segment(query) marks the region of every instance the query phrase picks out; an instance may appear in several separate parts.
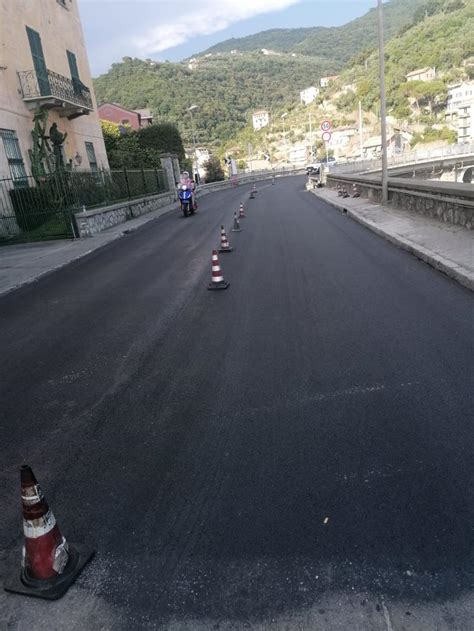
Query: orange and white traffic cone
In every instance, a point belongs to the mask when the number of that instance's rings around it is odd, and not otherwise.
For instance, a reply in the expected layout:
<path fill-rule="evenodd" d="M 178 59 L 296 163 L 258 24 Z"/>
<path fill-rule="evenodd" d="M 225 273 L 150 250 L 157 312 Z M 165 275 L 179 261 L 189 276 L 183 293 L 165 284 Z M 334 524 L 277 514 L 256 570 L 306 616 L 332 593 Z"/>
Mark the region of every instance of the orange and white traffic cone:
<path fill-rule="evenodd" d="M 354 183 L 352 187 L 352 197 L 354 198 L 358 198 L 360 197 L 360 193 L 359 193 L 357 185 Z"/>
<path fill-rule="evenodd" d="M 342 196 L 344 199 L 349 197 L 349 192 L 348 194 L 347 189 L 345 185 L 344 184 L 343 189 Z"/>
<path fill-rule="evenodd" d="M 228 252 L 232 252 L 233 248 L 231 247 L 229 242 L 225 231 L 224 226 L 221 226 L 221 243 L 220 247 L 219 252 L 223 253 Z"/>
<path fill-rule="evenodd" d="M 225 281 L 220 267 L 217 250 L 212 250 L 212 274 L 211 281 L 208 286 L 208 290 L 212 290 L 227 289 L 230 284 Z"/>
<path fill-rule="evenodd" d="M 5 591 L 52 600 L 60 598 L 68 589 L 94 554 L 93 550 L 81 545 L 69 545 L 61 533 L 51 510 L 31 468 L 24 464 L 21 468 L 21 493 L 23 509 L 23 520 L 24 540 L 22 570 L 5 583 Z"/>
<path fill-rule="evenodd" d="M 241 227 L 240 226 L 239 220 L 237 216 L 237 213 L 234 213 L 234 224 L 232 230 L 232 232 L 237 232 L 242 231 Z"/>
<path fill-rule="evenodd" d="M 240 220 L 240 218 L 244 218 L 246 217 L 244 207 L 242 203 L 241 202 L 239 209 L 239 214 L 238 216 Z"/>

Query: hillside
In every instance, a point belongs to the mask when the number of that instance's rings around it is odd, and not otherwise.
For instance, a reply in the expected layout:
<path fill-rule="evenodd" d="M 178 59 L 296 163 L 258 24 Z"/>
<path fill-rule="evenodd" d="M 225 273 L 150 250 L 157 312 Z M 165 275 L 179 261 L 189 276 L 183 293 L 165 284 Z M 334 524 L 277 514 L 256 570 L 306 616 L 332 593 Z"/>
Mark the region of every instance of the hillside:
<path fill-rule="evenodd" d="M 366 15 L 344 26 L 333 29 L 312 28 L 271 31 L 247 38 L 247 51 L 231 55 L 233 39 L 222 45 L 224 50 L 201 57 L 189 67 L 188 63 L 162 63 L 126 58 L 120 63 L 113 64 L 109 72 L 97 78 L 94 83 L 98 101 L 115 101 L 131 109 L 147 107 L 151 108 L 157 120 L 168 120 L 177 124 L 186 142 L 191 142 L 190 122 L 186 110 L 192 102 L 199 106 L 199 113 L 196 117 L 198 143 L 219 143 L 228 139 L 249 123 L 251 111 L 260 108 L 275 110 L 298 100 L 300 90 L 317 83 L 319 77 L 339 72 L 350 57 L 376 41 L 375 11 L 370 11 Z M 416 12 L 428 0 L 393 0 L 386 7 L 386 26 L 388 35 L 398 32 L 402 26 L 412 21 Z M 281 54 L 265 56 L 260 52 L 251 52 L 258 43 L 257 48 L 280 48 Z"/>
<path fill-rule="evenodd" d="M 233 49 L 242 52 L 254 52 L 263 48 L 282 53 L 295 53 L 300 55 L 311 56 L 317 55 L 324 59 L 331 60 L 337 64 L 343 65 L 356 54 L 366 48 L 375 46 L 377 39 L 377 12 L 375 8 L 364 15 L 340 27 L 325 28 L 321 27 L 286 29 L 273 29 L 242 38 L 232 38 L 207 49 L 203 54 L 230 53 Z M 412 22 L 419 8 L 427 4 L 427 0 L 392 0 L 384 5 L 385 38 L 390 39 Z"/>
<path fill-rule="evenodd" d="M 415 130 L 414 140 L 430 140 L 442 139 L 455 141 L 456 133 L 445 128 L 444 116 L 447 85 L 455 81 L 465 79 L 474 74 L 474 68 L 463 67 L 462 62 L 474 56 L 474 3 L 469 0 L 431 0 L 422 14 L 418 14 L 408 29 L 390 40 L 386 46 L 386 77 L 388 113 L 402 128 Z M 379 68 L 377 50 L 371 50 L 358 55 L 340 75 L 339 79 L 321 94 L 321 98 L 308 107 L 301 106 L 296 102 L 284 106 L 288 114 L 286 121 L 287 137 L 290 143 L 309 143 L 308 124 L 310 113 L 314 124 L 326 118 L 331 118 L 334 128 L 348 126 L 358 126 L 358 100 L 362 102 L 366 135 L 375 135 L 381 132 L 378 122 L 379 102 Z M 276 160 L 281 159 L 283 140 L 282 124 L 277 115 L 270 126 L 256 133 L 249 127 L 239 131 L 224 146 L 225 151 L 240 159 L 246 159 L 248 144 L 254 148 L 254 154 L 270 153 Z M 420 67 L 435 67 L 437 71 L 437 81 L 425 82 L 415 81 L 408 83 L 405 76 L 408 72 Z M 311 140 L 311 144 L 322 145 L 318 131 Z"/>

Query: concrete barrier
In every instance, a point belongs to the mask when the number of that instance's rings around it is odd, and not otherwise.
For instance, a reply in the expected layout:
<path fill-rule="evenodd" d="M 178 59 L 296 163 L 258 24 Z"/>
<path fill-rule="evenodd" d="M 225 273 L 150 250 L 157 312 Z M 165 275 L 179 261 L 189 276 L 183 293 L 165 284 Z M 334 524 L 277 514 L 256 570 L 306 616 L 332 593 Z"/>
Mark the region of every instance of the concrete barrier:
<path fill-rule="evenodd" d="M 412 179 L 398 178 L 389 178 L 389 202 L 397 207 L 417 214 L 439 219 L 445 222 L 460 225 L 470 230 L 474 227 L 474 188 L 471 184 L 444 182 L 418 181 Z M 357 185 L 360 195 L 378 203 L 382 203 L 382 190 L 380 177 L 361 175 L 341 175 L 329 174 L 327 178 L 327 187 L 335 189 L 338 185 L 345 185 L 350 192 L 353 183 Z"/>

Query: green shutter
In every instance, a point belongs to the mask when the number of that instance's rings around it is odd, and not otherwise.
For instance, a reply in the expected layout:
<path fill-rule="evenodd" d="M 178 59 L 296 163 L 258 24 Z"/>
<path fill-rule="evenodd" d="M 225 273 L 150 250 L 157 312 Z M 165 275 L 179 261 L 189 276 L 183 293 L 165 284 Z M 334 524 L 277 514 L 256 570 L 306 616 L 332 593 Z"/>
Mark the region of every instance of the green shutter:
<path fill-rule="evenodd" d="M 47 69 L 43 53 L 40 35 L 35 31 L 27 26 L 26 27 L 34 67 L 36 74 L 40 96 L 46 96 L 50 94 L 50 89 Z"/>
<path fill-rule="evenodd" d="M 71 78 L 74 80 L 79 80 L 80 78 L 75 54 L 67 49 L 67 56 L 70 70 Z"/>

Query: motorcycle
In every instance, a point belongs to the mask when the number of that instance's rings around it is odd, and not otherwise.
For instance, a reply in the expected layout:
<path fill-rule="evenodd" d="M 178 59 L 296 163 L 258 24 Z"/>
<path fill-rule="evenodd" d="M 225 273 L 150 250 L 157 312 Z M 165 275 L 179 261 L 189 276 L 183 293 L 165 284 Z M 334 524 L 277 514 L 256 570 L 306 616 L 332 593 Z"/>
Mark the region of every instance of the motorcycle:
<path fill-rule="evenodd" d="M 194 214 L 195 210 L 193 202 L 193 195 L 191 190 L 186 186 L 184 184 L 178 194 L 180 202 L 181 209 L 185 217 Z"/>

